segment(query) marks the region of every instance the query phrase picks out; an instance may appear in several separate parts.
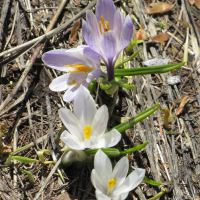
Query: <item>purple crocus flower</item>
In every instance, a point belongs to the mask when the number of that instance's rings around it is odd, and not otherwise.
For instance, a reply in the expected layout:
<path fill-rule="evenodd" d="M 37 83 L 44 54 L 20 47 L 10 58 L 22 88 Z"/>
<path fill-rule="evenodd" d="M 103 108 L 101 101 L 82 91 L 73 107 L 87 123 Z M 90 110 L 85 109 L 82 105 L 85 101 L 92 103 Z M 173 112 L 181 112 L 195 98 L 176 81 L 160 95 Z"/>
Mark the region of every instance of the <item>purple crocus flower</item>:
<path fill-rule="evenodd" d="M 86 20 L 87 21 L 83 20 L 82 29 L 84 38 L 86 42 L 90 47 L 93 50 L 100 55 L 104 62 L 107 68 L 108 80 L 110 81 L 114 79 L 114 66 L 118 56 L 121 51 L 127 46 L 128 46 L 131 40 L 133 32 L 133 24 L 130 16 L 128 15 L 125 20 L 119 9 L 116 9 L 112 0 L 98 0 L 96 8 L 96 17 L 93 12 L 88 10 L 86 13 Z"/>
<path fill-rule="evenodd" d="M 101 74 L 100 63 L 100 56 L 89 47 L 85 45 L 81 45 L 76 48 L 68 49 L 70 50 L 61 49 L 57 50 L 53 50 L 43 54 L 42 59 L 45 64 L 54 69 L 60 70 L 68 73 L 56 78 L 52 82 L 48 87 L 53 91 L 58 91 L 56 92 L 67 90 L 64 95 L 63 98 L 66 102 L 74 100 L 79 88 L 81 84 L 87 88 L 92 81 L 96 78 L 99 78 Z"/>

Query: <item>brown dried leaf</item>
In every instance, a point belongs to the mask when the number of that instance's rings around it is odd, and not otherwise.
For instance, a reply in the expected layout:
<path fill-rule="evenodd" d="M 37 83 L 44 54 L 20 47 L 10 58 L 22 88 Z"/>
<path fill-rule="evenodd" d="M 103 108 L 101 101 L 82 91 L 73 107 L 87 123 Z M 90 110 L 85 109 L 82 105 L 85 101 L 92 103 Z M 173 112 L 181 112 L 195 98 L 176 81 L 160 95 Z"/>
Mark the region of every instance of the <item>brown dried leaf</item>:
<path fill-rule="evenodd" d="M 161 44 L 165 42 L 169 39 L 169 34 L 167 33 L 161 33 L 163 34 L 158 34 L 154 36 L 149 39 L 148 43 L 161 43 Z"/>
<path fill-rule="evenodd" d="M 175 5 L 170 5 L 166 3 L 160 2 L 158 3 L 152 3 L 149 5 L 153 8 L 148 8 L 144 11 L 148 14 L 156 14 L 156 13 L 160 14 L 165 13 L 171 10 L 174 6 Z"/>
<path fill-rule="evenodd" d="M 200 9 L 200 0 L 196 0 L 195 4 L 198 9 Z"/>
<path fill-rule="evenodd" d="M 140 28 L 137 32 L 136 35 L 136 39 L 139 40 L 144 40 L 148 38 L 149 36 L 150 35 L 146 32 L 145 32 L 144 28 L 145 30 L 145 26 L 142 24 Z"/>
<path fill-rule="evenodd" d="M 179 115 L 183 112 L 184 108 L 184 107 L 187 103 L 189 101 L 189 97 L 187 96 L 183 97 L 183 98 L 178 109 L 177 108 L 176 114 Z"/>
<path fill-rule="evenodd" d="M 189 2 L 192 6 L 195 2 L 195 0 L 189 0 Z"/>
<path fill-rule="evenodd" d="M 73 25 L 71 32 L 71 34 L 68 41 L 69 41 L 69 44 L 72 44 L 73 41 L 76 40 L 78 31 L 80 26 L 80 20 L 76 20 Z"/>

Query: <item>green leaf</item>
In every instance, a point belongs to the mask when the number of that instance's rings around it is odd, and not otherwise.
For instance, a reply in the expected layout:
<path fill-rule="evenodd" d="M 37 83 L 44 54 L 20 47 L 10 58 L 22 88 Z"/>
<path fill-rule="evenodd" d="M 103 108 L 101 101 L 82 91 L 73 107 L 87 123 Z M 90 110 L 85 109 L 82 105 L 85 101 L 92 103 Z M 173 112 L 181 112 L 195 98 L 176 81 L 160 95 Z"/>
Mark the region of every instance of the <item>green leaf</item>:
<path fill-rule="evenodd" d="M 135 147 L 129 149 L 124 151 L 120 152 L 120 155 L 125 155 L 130 153 L 135 152 L 145 147 L 149 142 L 150 141 L 148 141 L 144 143 Z"/>
<path fill-rule="evenodd" d="M 25 149 L 31 145 L 29 144 L 27 145 L 22 147 L 18 149 L 13 152 L 12 152 L 10 156 L 12 156 L 18 152 L 24 149 Z"/>
<path fill-rule="evenodd" d="M 28 157 L 16 156 L 11 156 L 11 159 L 13 159 L 23 163 L 33 163 L 39 161 L 35 159 L 26 158 Z"/>
<path fill-rule="evenodd" d="M 32 184 L 34 184 L 34 179 L 32 173 L 21 168 L 20 167 L 21 172 L 27 174 L 30 182 Z"/>
<path fill-rule="evenodd" d="M 117 76 L 132 76 L 137 75 L 152 74 L 165 73 L 179 68 L 185 64 L 185 62 L 181 63 L 179 63 L 164 65 L 159 66 L 145 67 L 139 68 L 123 69 L 115 69 L 114 71 L 114 75 Z"/>
<path fill-rule="evenodd" d="M 134 53 L 128 58 L 120 63 L 116 65 L 115 64 L 115 68 L 119 68 L 120 66 L 129 61 L 133 59 L 139 54 L 140 50 L 141 49 L 138 50 Z M 120 74 L 119 76 L 121 76 Z M 118 70 L 119 70 L 120 69 L 118 69 Z"/>
<path fill-rule="evenodd" d="M 158 199 L 163 195 L 166 193 L 166 189 L 163 189 L 163 190 L 153 197 L 148 200 L 154 200 Z"/>
<path fill-rule="evenodd" d="M 53 161 L 45 161 L 44 158 L 44 153 L 50 153 L 50 155 L 52 151 L 47 149 L 42 149 L 44 150 L 37 151 L 37 154 L 42 163 L 47 164 L 51 164 L 51 163 L 55 164 L 55 162 Z"/>
<path fill-rule="evenodd" d="M 133 46 L 136 46 L 134 45 L 139 44 L 143 42 L 143 40 L 139 40 L 135 39 L 135 40 L 130 42 L 129 44 L 125 49 L 126 52 L 129 53 L 133 53 Z"/>
<path fill-rule="evenodd" d="M 115 157 L 120 155 L 120 153 L 118 149 L 112 148 L 101 148 L 102 151 L 110 157 Z M 100 149 L 91 149 L 83 151 L 88 155 L 92 155 L 96 154 L 96 152 Z"/>
<path fill-rule="evenodd" d="M 125 88 L 129 90 L 133 89 L 135 86 L 134 85 L 130 85 L 120 78 L 119 77 L 115 77 L 115 83 L 119 85 L 121 87 Z"/>
<path fill-rule="evenodd" d="M 129 120 L 123 123 L 122 123 L 112 129 L 115 129 L 119 131 L 121 133 L 128 129 L 133 127 L 135 124 L 144 119 L 152 114 L 159 108 L 160 104 L 159 103 L 146 110 L 137 115 Z"/>
<path fill-rule="evenodd" d="M 106 85 L 104 84 L 100 84 L 100 88 L 103 90 L 107 90 L 111 88 L 112 86 L 112 84 L 108 83 Z"/>
<path fill-rule="evenodd" d="M 159 186 L 163 184 L 162 182 L 157 182 L 153 180 L 149 179 L 145 177 L 143 178 L 143 182 L 144 182 L 151 185 L 155 186 Z"/>
<path fill-rule="evenodd" d="M 96 86 L 96 79 L 94 79 L 92 83 L 88 86 L 88 90 L 90 91 L 90 94 L 92 94 Z"/>

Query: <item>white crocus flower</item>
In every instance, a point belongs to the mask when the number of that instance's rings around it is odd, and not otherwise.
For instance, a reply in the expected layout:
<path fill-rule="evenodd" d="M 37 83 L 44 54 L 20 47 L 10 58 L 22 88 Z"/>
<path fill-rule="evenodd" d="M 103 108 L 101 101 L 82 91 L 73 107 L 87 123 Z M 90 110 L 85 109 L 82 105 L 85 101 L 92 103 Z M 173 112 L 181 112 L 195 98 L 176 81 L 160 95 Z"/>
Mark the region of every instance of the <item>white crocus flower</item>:
<path fill-rule="evenodd" d="M 81 85 L 75 98 L 74 105 L 74 115 L 70 110 L 65 108 L 60 108 L 59 113 L 60 117 L 68 131 L 64 131 L 61 135 L 60 139 L 69 147 L 76 150 L 83 150 L 87 148 L 93 149 L 94 148 L 100 148 L 113 147 L 119 142 L 121 138 L 121 134 L 115 129 L 107 133 L 105 131 L 107 126 L 108 118 L 108 110 L 105 105 L 101 106 L 97 111 L 95 103 L 87 88 Z"/>
<path fill-rule="evenodd" d="M 145 175 L 145 169 L 141 169 L 139 168 L 135 170 L 126 177 L 129 167 L 129 162 L 127 157 L 123 157 L 118 161 L 113 170 L 112 169 L 112 165 L 110 160 L 106 154 L 100 149 L 99 149 L 95 156 L 94 161 L 94 168 L 92 171 L 91 176 L 91 180 L 93 184 L 96 189 L 96 198 L 99 200 L 123 200 L 127 197 L 129 192 L 139 185 L 143 179 Z"/>

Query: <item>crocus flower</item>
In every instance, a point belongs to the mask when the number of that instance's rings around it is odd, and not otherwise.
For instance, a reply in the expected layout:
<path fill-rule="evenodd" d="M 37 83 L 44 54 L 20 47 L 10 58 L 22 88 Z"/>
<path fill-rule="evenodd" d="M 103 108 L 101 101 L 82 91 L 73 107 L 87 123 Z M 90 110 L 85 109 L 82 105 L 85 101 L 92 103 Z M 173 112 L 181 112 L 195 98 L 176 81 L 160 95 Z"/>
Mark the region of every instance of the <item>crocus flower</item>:
<path fill-rule="evenodd" d="M 145 169 L 138 168 L 132 172 L 126 177 L 129 167 L 129 162 L 127 156 L 123 157 L 118 161 L 113 170 L 112 169 L 112 165 L 110 160 L 106 154 L 100 149 L 99 149 L 94 158 L 94 168 L 92 171 L 91 176 L 91 180 L 93 184 L 96 189 L 96 198 L 99 200 L 123 200 L 127 197 L 129 192 L 139 185 L 143 179 L 145 175 Z"/>
<path fill-rule="evenodd" d="M 88 87 L 91 82 L 96 78 L 97 78 L 101 75 L 100 64 L 100 56 L 87 46 L 86 45 L 82 45 L 68 50 L 63 49 L 55 50 L 50 51 L 44 54 L 42 57 L 43 62 L 51 68 L 66 72 L 70 72 L 63 75 L 53 80 L 49 87 L 53 91 L 62 91 L 67 90 L 63 97 L 64 101 L 70 101 L 74 100 L 79 88 L 80 84 L 86 87 Z"/>
<path fill-rule="evenodd" d="M 114 129 L 106 134 L 105 131 L 107 126 L 108 118 L 108 110 L 105 105 L 101 106 L 97 111 L 95 103 L 92 97 L 87 89 L 81 85 L 75 98 L 74 103 L 74 115 L 70 110 L 65 108 L 60 108 L 59 113 L 60 117 L 68 131 L 64 131 L 61 135 L 60 139 L 69 147 L 76 150 L 83 150 L 87 148 L 91 149 L 96 148 L 111 147 L 117 144 L 121 140 L 121 135 L 118 131 Z"/>
<path fill-rule="evenodd" d="M 127 46 L 128 46 L 131 40 L 133 32 L 133 24 L 130 16 L 128 15 L 125 20 L 121 13 L 119 9 L 116 9 L 112 0 L 98 0 L 96 8 L 96 17 L 93 12 L 89 10 L 86 13 L 86 21 L 83 20 L 82 29 L 84 38 L 86 42 L 90 47 L 93 50 L 100 55 L 104 62 L 107 68 L 108 80 L 110 81 L 114 79 L 114 66 L 118 56 L 121 51 Z"/>

